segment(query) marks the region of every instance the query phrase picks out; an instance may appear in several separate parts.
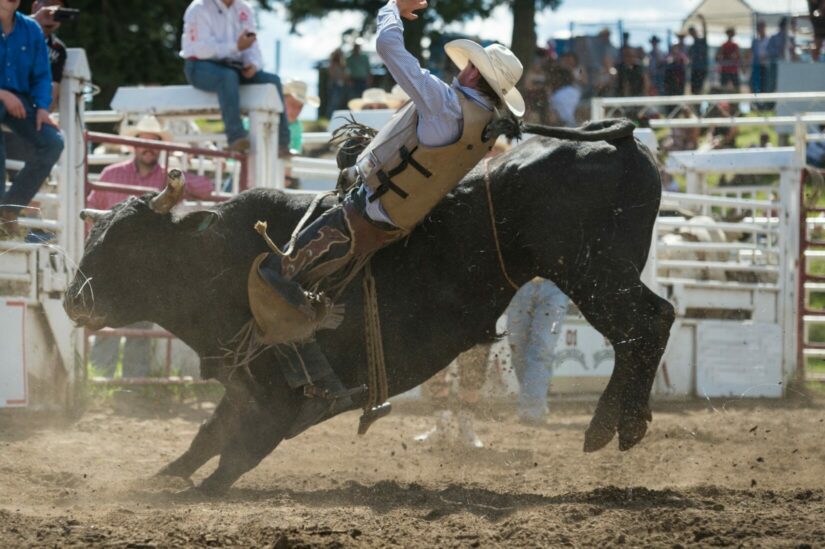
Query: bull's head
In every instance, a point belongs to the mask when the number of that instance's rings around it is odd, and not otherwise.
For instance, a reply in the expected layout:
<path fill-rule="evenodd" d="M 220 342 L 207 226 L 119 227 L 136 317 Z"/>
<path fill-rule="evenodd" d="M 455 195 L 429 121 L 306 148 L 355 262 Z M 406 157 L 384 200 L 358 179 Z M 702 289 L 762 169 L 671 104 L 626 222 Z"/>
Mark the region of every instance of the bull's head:
<path fill-rule="evenodd" d="M 173 277 L 176 269 L 180 267 L 173 252 L 166 248 L 175 237 L 174 223 L 169 212 L 182 197 L 184 190 L 184 176 L 179 170 L 170 170 L 165 189 L 160 193 L 128 198 L 109 211 L 83 210 L 80 217 L 93 225 L 86 241 L 84 254 L 74 279 L 64 297 L 64 309 L 75 323 L 95 329 L 105 326 L 117 327 L 147 318 L 146 304 L 163 298 L 163 292 L 168 290 L 163 277 Z"/>

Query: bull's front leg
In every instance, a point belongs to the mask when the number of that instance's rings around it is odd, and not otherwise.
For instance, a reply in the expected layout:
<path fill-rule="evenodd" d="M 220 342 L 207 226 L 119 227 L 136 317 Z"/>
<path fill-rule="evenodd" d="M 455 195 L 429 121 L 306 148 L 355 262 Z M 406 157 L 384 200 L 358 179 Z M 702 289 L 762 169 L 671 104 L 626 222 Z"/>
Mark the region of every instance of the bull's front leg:
<path fill-rule="evenodd" d="M 211 416 L 200 427 L 198 432 L 187 450 L 179 457 L 167 465 L 157 473 L 157 476 L 169 476 L 182 478 L 188 481 L 192 474 L 213 457 L 219 454 L 229 438 L 231 433 L 238 429 L 238 421 L 239 415 L 238 408 L 227 395 L 224 395 Z"/>
<path fill-rule="evenodd" d="M 221 457 L 217 469 L 197 487 L 197 491 L 211 495 L 224 493 L 244 474 L 259 464 L 261 460 L 274 450 L 285 437 L 295 418 L 299 405 L 296 395 L 289 388 L 285 381 L 280 380 L 268 386 L 264 389 L 260 384 L 252 388 L 253 394 L 238 410 L 237 427 L 233 428 L 220 452 Z"/>
<path fill-rule="evenodd" d="M 284 438 L 295 417 L 297 406 L 288 411 L 282 410 L 263 409 L 257 406 L 249 406 L 240 413 L 240 429 L 230 438 L 222 451 L 219 464 L 215 471 L 210 475 L 197 487 L 198 491 L 213 495 L 223 494 L 244 474 L 258 465 L 263 458 L 273 451 Z"/>

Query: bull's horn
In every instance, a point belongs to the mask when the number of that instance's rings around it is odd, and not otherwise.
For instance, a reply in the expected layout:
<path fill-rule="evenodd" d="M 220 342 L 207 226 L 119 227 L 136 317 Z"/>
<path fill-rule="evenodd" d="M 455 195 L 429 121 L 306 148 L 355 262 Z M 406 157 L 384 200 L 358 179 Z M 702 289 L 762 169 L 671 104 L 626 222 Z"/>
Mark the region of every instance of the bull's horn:
<path fill-rule="evenodd" d="M 185 184 L 183 174 L 180 170 L 175 169 L 168 171 L 165 189 L 150 201 L 150 206 L 156 213 L 165 214 L 169 212 L 180 200 L 183 197 Z"/>
<path fill-rule="evenodd" d="M 89 223 L 95 223 L 108 213 L 108 210 L 88 209 L 82 209 L 79 215 L 82 220 Z"/>

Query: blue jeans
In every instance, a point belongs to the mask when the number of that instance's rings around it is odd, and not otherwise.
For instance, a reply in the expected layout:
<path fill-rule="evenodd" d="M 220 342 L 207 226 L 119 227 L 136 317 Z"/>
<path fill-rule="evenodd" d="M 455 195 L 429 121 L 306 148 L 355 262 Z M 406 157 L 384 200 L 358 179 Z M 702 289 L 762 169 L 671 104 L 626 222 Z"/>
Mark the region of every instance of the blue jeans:
<path fill-rule="evenodd" d="M 112 378 L 115 373 L 120 354 L 121 339 L 125 339 L 122 357 L 122 378 L 141 378 L 150 376 L 151 354 L 152 341 L 148 338 L 128 337 L 124 338 L 112 336 L 97 336 L 91 350 L 89 360 L 100 372 L 105 377 Z M 153 323 L 144 321 L 135 323 L 126 327 L 137 329 L 152 329 Z"/>
<path fill-rule="evenodd" d="M 547 396 L 552 374 L 552 367 L 554 351 L 569 304 L 569 298 L 553 283 L 546 280 L 529 282 L 520 288 L 509 305 L 507 311 L 507 326 L 512 362 L 520 387 L 518 402 L 519 417 L 533 421 L 543 419 L 547 413 Z"/>
<path fill-rule="evenodd" d="M 327 112 L 326 114 L 327 118 L 331 118 L 335 110 L 346 108 L 347 98 L 347 89 L 345 86 L 336 84 L 331 84 L 328 89 L 327 106 Z"/>
<path fill-rule="evenodd" d="M 22 169 L 13 177 L 11 188 L 5 193 L 5 184 L 0 189 L 0 202 L 6 210 L 16 213 L 29 204 L 36 194 L 42 184 L 49 175 L 52 168 L 58 161 L 64 146 L 62 135 L 54 126 L 43 124 L 40 130 L 36 130 L 35 113 L 33 109 L 27 109 L 27 116 L 23 119 L 16 118 L 8 114 L 4 105 L 0 102 L 0 122 L 6 125 L 31 148 L 32 153 Z M 5 180 L 6 149 L 4 133 L 0 131 L 0 170 Z"/>
<path fill-rule="evenodd" d="M 283 93 L 280 79 L 277 75 L 261 71 L 257 72 L 251 79 L 244 78 L 238 70 L 218 62 L 206 60 L 185 60 L 184 72 L 188 82 L 194 87 L 204 91 L 217 93 L 228 142 L 233 143 L 239 139 L 247 137 L 247 132 L 243 127 L 240 108 L 240 85 L 249 84 L 261 84 L 270 83 L 275 85 L 283 103 Z M 288 123 L 285 106 L 279 116 L 279 147 L 288 146 L 290 141 Z"/>

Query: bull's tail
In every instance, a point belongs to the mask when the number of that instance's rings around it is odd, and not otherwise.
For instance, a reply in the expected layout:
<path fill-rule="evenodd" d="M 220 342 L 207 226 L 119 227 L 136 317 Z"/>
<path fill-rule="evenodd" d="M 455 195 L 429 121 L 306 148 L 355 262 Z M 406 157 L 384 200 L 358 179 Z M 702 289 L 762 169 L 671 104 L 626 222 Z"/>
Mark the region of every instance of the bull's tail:
<path fill-rule="evenodd" d="M 511 139 L 520 139 L 524 133 L 572 141 L 613 141 L 625 138 L 631 137 L 635 128 L 634 124 L 626 119 L 607 119 L 599 121 L 590 122 L 578 128 L 556 127 L 529 123 L 525 123 L 511 115 L 507 114 L 497 119 L 490 124 L 489 131 L 496 135 L 503 135 Z"/>

